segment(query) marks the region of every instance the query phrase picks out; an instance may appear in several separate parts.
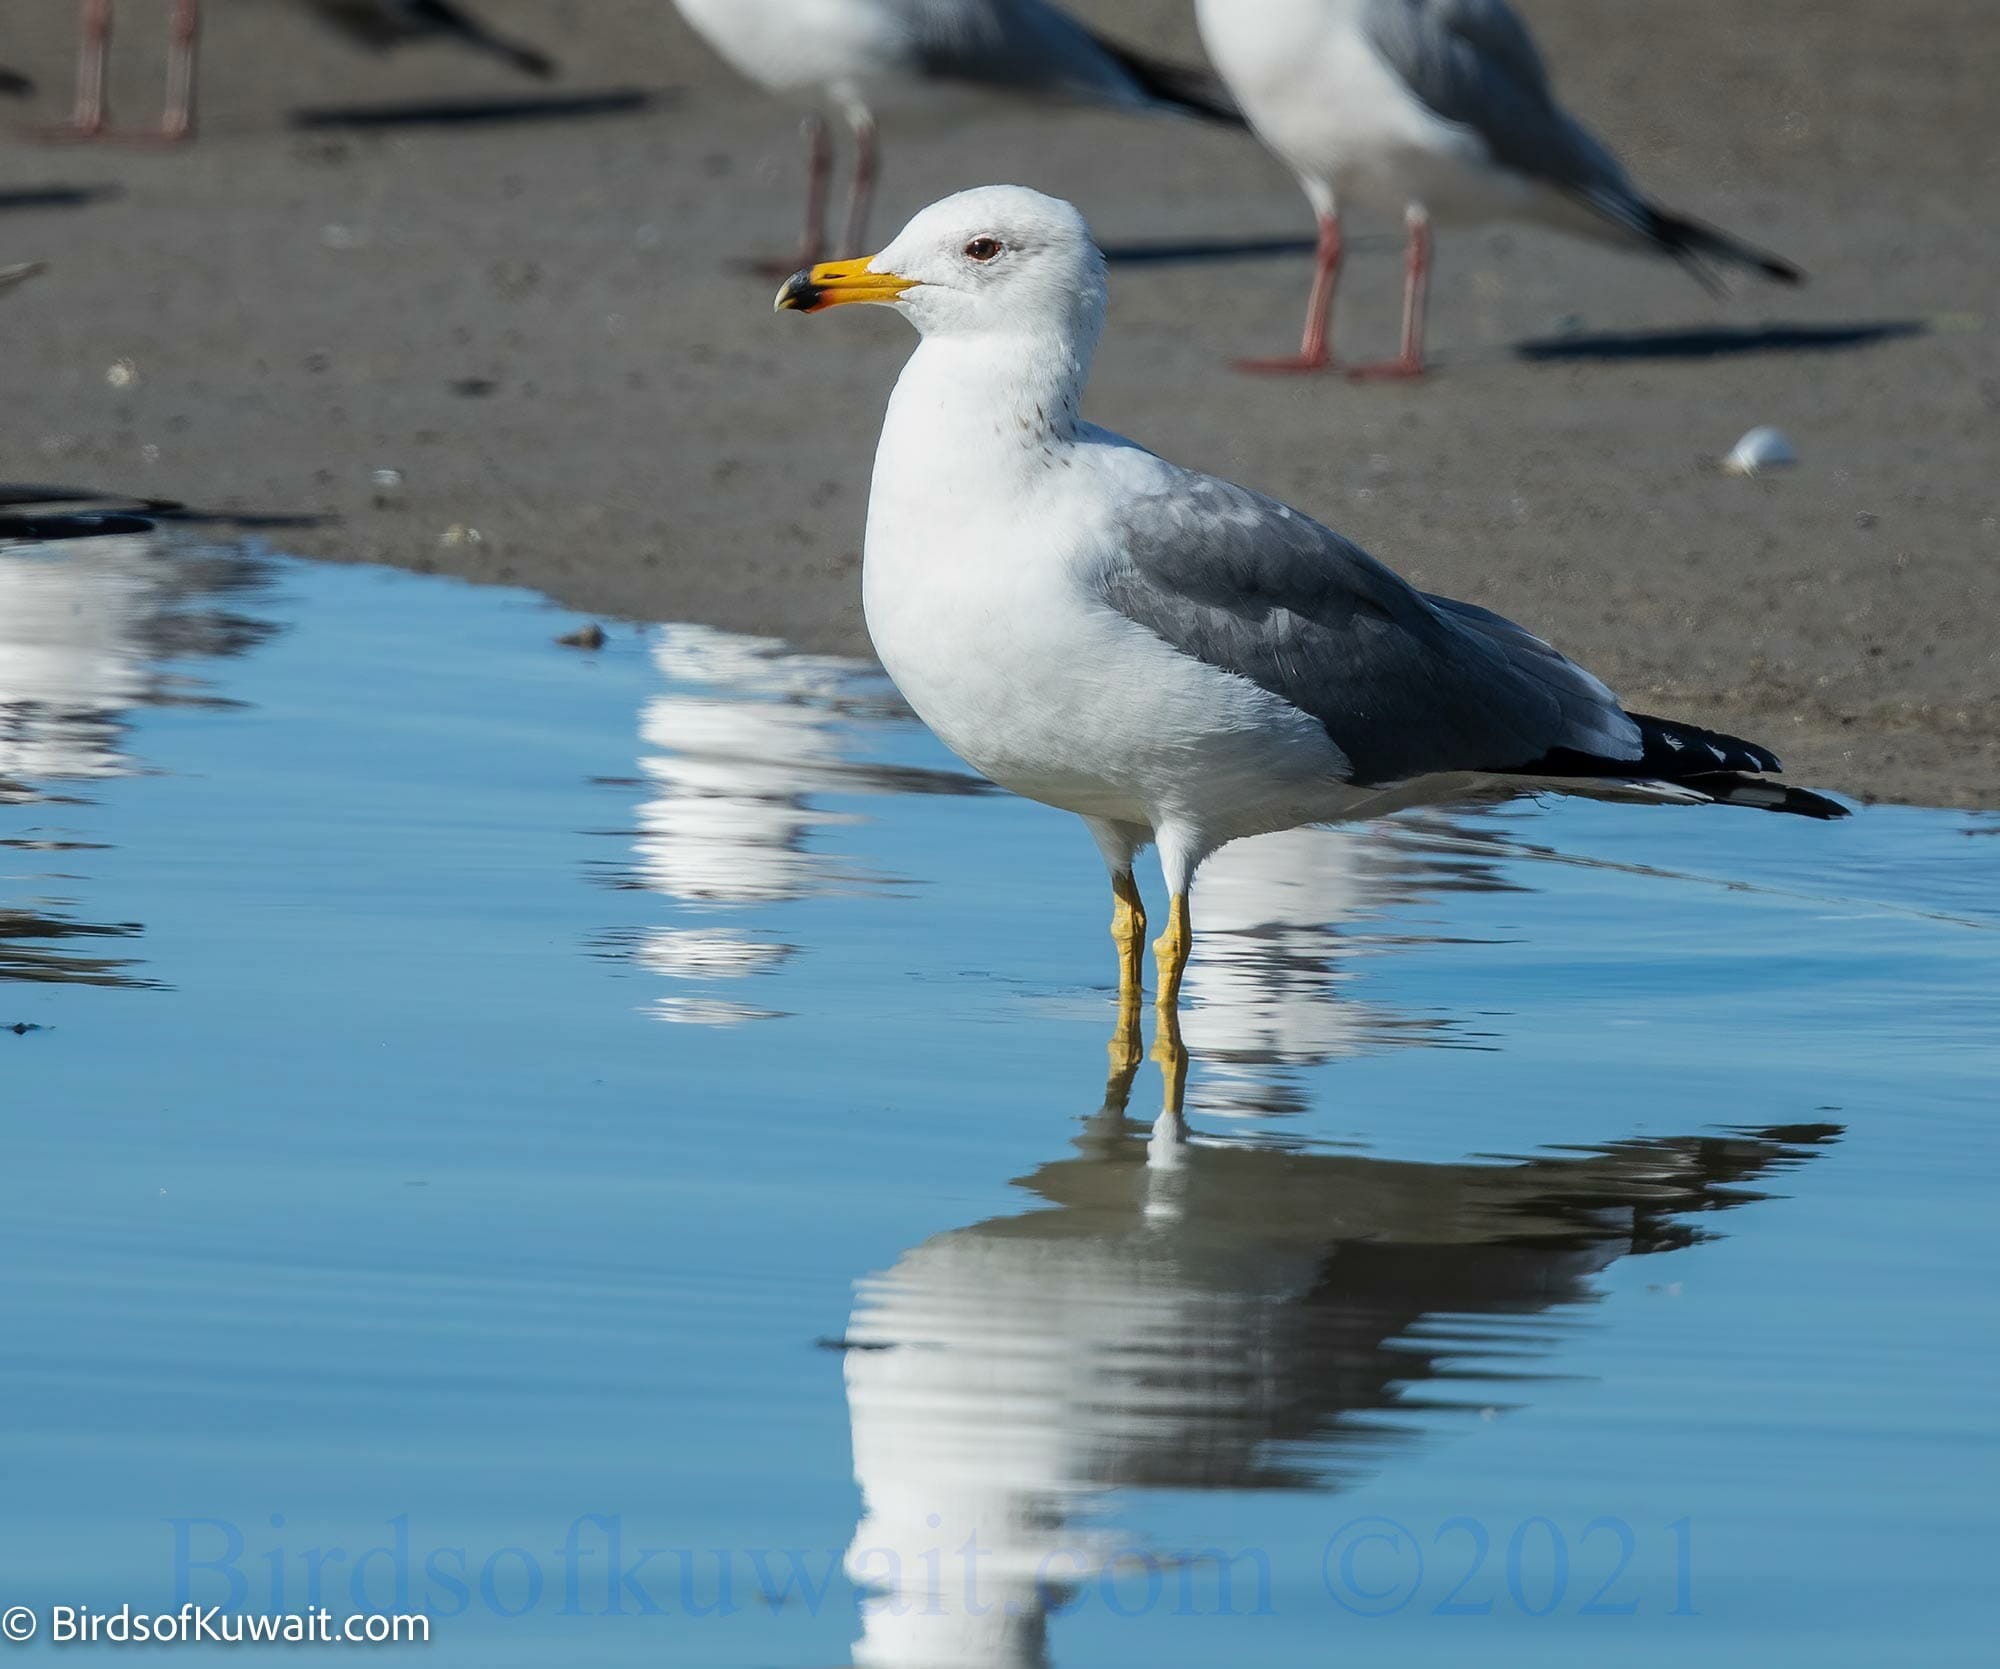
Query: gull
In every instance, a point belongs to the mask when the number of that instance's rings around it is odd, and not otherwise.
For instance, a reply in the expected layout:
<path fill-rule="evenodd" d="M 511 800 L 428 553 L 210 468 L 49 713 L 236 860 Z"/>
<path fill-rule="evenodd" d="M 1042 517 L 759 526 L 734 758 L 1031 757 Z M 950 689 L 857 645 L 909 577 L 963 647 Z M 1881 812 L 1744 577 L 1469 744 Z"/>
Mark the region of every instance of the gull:
<path fill-rule="evenodd" d="M 823 251 L 831 150 L 822 105 L 839 112 L 855 136 L 855 157 L 841 254 L 852 255 L 862 247 L 878 171 L 878 108 L 963 104 L 980 94 L 1087 104 L 1137 112 L 1173 112 L 1242 127 L 1243 119 L 1213 74 L 1161 61 L 1109 41 L 1044 0 L 676 0 L 685 21 L 739 74 L 776 95 L 812 105 L 803 129 L 808 153 L 808 192 L 798 265 L 810 265 Z"/>
<path fill-rule="evenodd" d="M 863 602 L 869 633 L 885 670 L 921 719 L 956 753 L 999 785 L 1082 817 L 1111 876 L 1122 1010 L 1137 1013 L 1145 913 L 1132 873 L 1136 853 L 1156 844 L 1170 900 L 1167 927 L 1155 946 L 1162 1038 L 1174 1021 L 1192 937 L 1188 892 L 1199 864 L 1229 840 L 1502 791 L 1554 789 L 1685 802 L 1731 801 L 1828 818 L 1845 814 L 1835 801 L 1757 780 L 1780 765 L 1766 748 L 1706 729 L 1625 711 L 1605 685 L 1526 629 L 1482 608 L 1421 593 L 1347 539 L 1278 501 L 1172 463 L 1078 415 L 1108 299 L 1103 257 L 1074 206 L 1018 186 L 960 192 L 921 211 L 879 255 L 801 270 L 780 289 L 775 306 L 809 313 L 861 302 L 895 307 L 922 336 L 890 396 L 878 446 L 864 538 Z"/>
<path fill-rule="evenodd" d="M 1533 39 L 1506 0 L 1196 0 L 1197 18 L 1207 50 L 1261 141 L 1295 172 L 1318 219 L 1318 247 L 1299 354 L 1240 363 L 1249 370 L 1312 371 L 1331 365 L 1330 319 L 1342 258 L 1341 210 L 1351 202 L 1406 215 L 1407 237 L 1401 352 L 1393 362 L 1357 368 L 1355 375 L 1406 377 L 1422 374 L 1433 217 L 1462 221 L 1511 217 L 1546 224 L 1580 236 L 1671 256 L 1713 291 L 1713 263 L 1745 267 L 1782 283 L 1802 282 L 1798 268 L 1708 225 L 1664 208 L 1646 197 L 1606 146 L 1558 104 Z"/>

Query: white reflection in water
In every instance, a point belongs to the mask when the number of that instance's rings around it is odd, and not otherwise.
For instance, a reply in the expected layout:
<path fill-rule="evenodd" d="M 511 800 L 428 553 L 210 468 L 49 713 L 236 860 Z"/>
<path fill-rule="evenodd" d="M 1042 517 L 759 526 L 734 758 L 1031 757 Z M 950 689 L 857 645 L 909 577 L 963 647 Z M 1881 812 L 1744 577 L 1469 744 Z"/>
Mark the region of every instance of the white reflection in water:
<path fill-rule="evenodd" d="M 1355 978 L 1354 959 L 1392 947 L 1394 942 L 1364 930 L 1367 922 L 1422 895 L 1433 876 L 1423 848 L 1426 825 L 1387 822 L 1283 831 L 1228 845 L 1202 868 L 1196 896 L 1196 939 L 1184 986 L 1183 1036 L 1190 1053 L 1210 1067 L 1199 1083 L 1204 1111 L 1246 1113 L 1294 1111 L 1304 1104 L 1295 1070 L 1388 1044 L 1440 1041 L 1443 1022 L 1406 1018 L 1346 995 L 1342 988 Z M 1489 869 L 1482 872 L 1486 887 L 1502 885 Z M 1457 886 L 1481 884 L 1460 876 Z"/>
<path fill-rule="evenodd" d="M 740 636 L 698 626 L 672 626 L 658 630 L 651 650 L 657 668 L 674 688 L 650 698 L 640 716 L 640 735 L 647 750 L 638 761 L 649 795 L 639 808 L 635 852 L 639 877 L 647 888 L 702 911 L 798 899 L 833 884 L 830 862 L 808 844 L 816 829 L 853 820 L 816 807 L 810 799 L 843 760 L 847 742 L 836 703 L 864 671 L 858 663 L 790 654 L 775 640 Z M 721 922 L 648 928 L 634 951 L 640 965 L 669 978 L 709 982 L 736 979 L 776 969 L 794 949 Z M 730 1025 L 774 1016 L 774 1010 L 720 996 L 670 996 L 656 999 L 651 1012 L 672 1024 Z"/>
<path fill-rule="evenodd" d="M 54 784 L 108 780 L 142 768 L 125 750 L 129 715 L 136 707 L 214 702 L 201 680 L 179 663 L 195 657 L 235 655 L 268 637 L 274 627 L 221 606 L 224 598 L 257 591 L 268 582 L 265 562 L 250 553 L 205 548 L 175 549 L 151 534 L 115 534 L 0 548 L 0 803 L 42 802 Z M 70 900 L 35 897 L 21 904 L 0 901 L 0 979 L 121 985 L 153 983 L 128 972 L 130 960 L 53 948 L 54 942 L 133 938 L 138 924 L 77 922 L 62 907 Z M 17 851 L 72 852 L 77 844 L 46 828 L 9 835 L 2 845 Z"/>
<path fill-rule="evenodd" d="M 1617 1143 L 1596 1151 L 1489 1165 L 1424 1165 L 1197 1139 L 1171 1171 L 1147 1164 L 1144 1132 L 1112 1104 L 1090 1125 L 1077 1157 L 1046 1165 L 1021 1182 L 1043 1208 L 935 1236 L 862 1285 L 844 1356 L 855 1468 L 865 1507 L 846 1560 L 850 1577 L 871 1591 L 853 1661 L 882 1669 L 1027 1669 L 1048 1663 L 1048 1619 L 1081 1585 L 1136 1568 L 1122 1594 L 1143 1595 L 1155 1570 L 1171 1596 L 1187 1581 L 1208 1615 L 1220 1608 L 1223 1570 L 1112 1528 L 1100 1499 L 1110 1490 L 1330 1489 L 1389 1460 L 1447 1405 L 1467 1411 L 1524 1393 L 1568 1326 L 1546 1312 L 1593 1301 L 1592 1275 L 1621 1256 L 1681 1247 L 1697 1236 L 1679 1219 L 1760 1199 L 1744 1182 L 1799 1163 L 1838 1132 L 1831 1126 Z M 1229 1569 L 1231 1607 L 1254 1611 L 1262 1576 L 1253 1556 Z"/>
<path fill-rule="evenodd" d="M 122 749 L 126 712 L 137 706 L 198 699 L 199 684 L 162 667 L 167 656 L 234 654 L 268 634 L 269 627 L 217 609 L 190 607 L 214 594 L 255 584 L 258 571 L 245 557 L 176 557 L 150 535 L 133 534 L 0 550 L 0 778 L 13 779 L 17 796 L 27 783 L 111 777 L 135 768 Z"/>
<path fill-rule="evenodd" d="M 674 688 L 647 701 L 639 727 L 647 751 L 639 762 L 650 792 L 639 812 L 638 865 L 648 887 L 690 904 L 744 905 L 798 899 L 825 888 L 829 860 L 808 847 L 816 829 L 854 820 L 813 806 L 810 796 L 831 786 L 845 760 L 848 739 L 840 720 L 839 699 L 866 671 L 859 663 L 789 654 L 779 642 L 688 626 L 660 629 L 652 647 L 655 665 Z M 747 973 L 766 962 L 751 962 L 734 970 Z"/>
<path fill-rule="evenodd" d="M 819 803 L 825 795 L 913 790 L 967 792 L 974 780 L 945 773 L 875 768 L 853 757 L 870 738 L 859 717 L 882 721 L 897 710 L 879 674 L 861 661 L 790 653 L 780 641 L 678 624 L 657 630 L 652 658 L 670 688 L 648 700 L 640 716 L 640 770 L 648 795 L 638 809 L 634 848 L 638 881 L 699 918 L 645 931 L 632 954 L 641 965 L 667 978 L 715 983 L 770 972 L 795 954 L 796 947 L 734 926 L 725 913 L 845 890 L 868 879 L 819 845 L 822 831 L 860 820 Z M 774 1015 L 771 1009 L 717 995 L 658 998 L 652 1012 L 677 1023 L 730 1024 Z"/>

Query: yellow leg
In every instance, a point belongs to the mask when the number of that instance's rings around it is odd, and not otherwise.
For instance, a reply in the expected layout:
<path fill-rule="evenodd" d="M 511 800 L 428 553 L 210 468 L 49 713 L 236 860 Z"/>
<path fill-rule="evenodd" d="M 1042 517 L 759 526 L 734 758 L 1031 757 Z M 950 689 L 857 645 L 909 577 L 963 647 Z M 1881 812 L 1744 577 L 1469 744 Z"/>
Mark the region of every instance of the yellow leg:
<path fill-rule="evenodd" d="M 1192 932 L 1187 894 L 1178 892 L 1171 897 L 1167 930 L 1153 943 L 1158 972 L 1156 1039 L 1152 1057 L 1160 1064 L 1165 1082 L 1167 1111 L 1179 1113 L 1189 1060 L 1181 1037 L 1178 1014 L 1178 1002 L 1182 979 L 1192 948 Z"/>
<path fill-rule="evenodd" d="M 1122 1113 L 1128 1103 L 1131 1086 L 1143 1056 L 1140 1023 L 1140 1005 L 1137 991 L 1133 990 L 1121 998 L 1116 1028 L 1108 1045 L 1109 1069 L 1105 1094 L 1105 1108 Z"/>
<path fill-rule="evenodd" d="M 1178 1117 L 1182 1112 L 1189 1057 L 1181 1035 L 1177 1010 L 1163 1006 L 1158 1009 L 1156 1038 L 1151 1057 L 1161 1066 L 1164 1090 L 1163 1111 Z"/>
<path fill-rule="evenodd" d="M 1121 1009 L 1128 1004 L 1136 1005 L 1141 993 L 1144 937 L 1147 923 L 1143 903 L 1131 873 L 1127 871 L 1113 877 L 1114 913 L 1110 930 L 1119 953 Z"/>
<path fill-rule="evenodd" d="M 1146 921 L 1143 901 L 1129 870 L 1113 876 L 1114 912 L 1110 930 L 1120 958 L 1119 1019 L 1108 1049 L 1111 1079 L 1107 1087 L 1107 1105 L 1115 1101 L 1121 1108 L 1142 1056 L 1139 1016 Z"/>
<path fill-rule="evenodd" d="M 1171 897 L 1167 930 L 1153 943 L 1158 971 L 1157 1007 L 1163 1015 L 1177 1010 L 1182 979 L 1192 948 L 1192 933 L 1187 894 L 1178 892 Z"/>

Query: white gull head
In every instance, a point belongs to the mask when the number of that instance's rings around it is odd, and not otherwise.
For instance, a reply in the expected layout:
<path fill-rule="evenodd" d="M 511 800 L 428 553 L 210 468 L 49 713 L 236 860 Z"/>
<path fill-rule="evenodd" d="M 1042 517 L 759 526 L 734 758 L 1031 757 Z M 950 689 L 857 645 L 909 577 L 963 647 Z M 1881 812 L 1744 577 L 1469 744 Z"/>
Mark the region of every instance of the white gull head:
<path fill-rule="evenodd" d="M 1102 329 L 1107 295 L 1104 261 L 1080 212 L 1070 203 L 1020 186 L 1000 185 L 966 190 L 922 209 L 880 253 L 863 261 L 826 263 L 794 276 L 779 294 L 779 308 L 811 311 L 856 300 L 892 305 L 927 337 L 981 335 L 1062 340 L 1079 359 L 1087 359 Z"/>

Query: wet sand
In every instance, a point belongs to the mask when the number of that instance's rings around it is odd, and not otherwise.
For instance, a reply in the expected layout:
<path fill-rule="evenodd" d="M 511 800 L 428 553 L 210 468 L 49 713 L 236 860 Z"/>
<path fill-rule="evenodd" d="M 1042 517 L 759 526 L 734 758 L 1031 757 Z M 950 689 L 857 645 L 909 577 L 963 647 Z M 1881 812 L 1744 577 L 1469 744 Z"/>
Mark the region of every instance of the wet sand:
<path fill-rule="evenodd" d="M 1632 705 L 1732 728 L 1776 746 L 1797 778 L 1866 798 L 2000 806 L 2000 341 L 1991 300 L 2000 242 L 1991 192 L 1990 26 L 1943 0 L 1606 8 L 1589 0 L 1524 0 L 1568 98 L 1659 196 L 1798 260 L 1813 278 L 1799 293 L 1745 284 L 1717 304 L 1672 267 L 1520 228 L 1443 230 L 1433 316 L 1438 375 L 1417 387 L 1239 377 L 1227 356 L 1291 346 L 1307 273 L 1304 254 L 1224 256 L 1229 244 L 1307 236 L 1306 208 L 1288 176 L 1248 139 L 1187 124 L 1046 113 L 891 132 L 878 234 L 944 191 L 1005 177 L 1075 198 L 1110 249 L 1183 258 L 1121 259 L 1089 413 L 1166 453 L 1271 491 L 1334 524 L 1421 584 L 1505 610 L 1601 672 Z M 0 480 L 45 479 L 330 520 L 267 535 L 302 552 L 527 585 L 604 617 L 695 619 L 864 652 L 857 569 L 868 469 L 880 407 L 911 340 L 890 316 L 772 317 L 771 284 L 737 262 L 790 247 L 800 182 L 792 117 L 729 78 L 658 0 L 484 0 L 487 16 L 563 57 L 566 77 L 546 90 L 443 47 L 368 59 L 277 4 L 214 5 L 201 142 L 176 152 L 9 143 L 0 153 L 0 262 L 46 260 L 46 274 L 0 296 Z M 298 108 L 622 90 L 652 95 L 642 108 L 560 120 L 354 131 L 292 129 Z M 1341 346 L 1377 358 L 1393 346 L 1400 264 L 1393 226 L 1362 224 L 1344 295 Z M 54 119 L 68 82 L 68 7 L 10 20 L 0 59 L 43 83 L 23 119 Z M 157 109 L 160 8 L 127 3 L 114 91 L 132 120 Z M 1079 0 L 1076 9 L 1129 39 L 1196 53 L 1186 0 Z M 1799 467 L 1757 482 L 1720 475 L 1714 459 L 1757 422 L 1791 434 Z"/>

